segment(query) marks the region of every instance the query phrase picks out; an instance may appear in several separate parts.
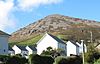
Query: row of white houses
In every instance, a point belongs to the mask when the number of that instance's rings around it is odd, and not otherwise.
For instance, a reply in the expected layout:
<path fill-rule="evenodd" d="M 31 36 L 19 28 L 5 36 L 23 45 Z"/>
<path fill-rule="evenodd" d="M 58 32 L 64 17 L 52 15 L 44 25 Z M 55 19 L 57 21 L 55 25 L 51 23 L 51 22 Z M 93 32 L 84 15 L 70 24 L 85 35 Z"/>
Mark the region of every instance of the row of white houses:
<path fill-rule="evenodd" d="M 44 51 L 42 50 L 46 50 L 48 47 L 52 47 L 54 49 L 61 49 L 65 51 L 66 55 L 66 56 L 75 55 L 80 55 L 83 51 L 83 41 L 79 42 L 71 41 L 64 42 L 55 36 L 51 35 L 52 34 L 45 33 L 45 34 L 36 44 L 37 46 L 36 47 L 32 46 L 21 46 L 15 45 L 12 47 L 8 47 L 8 39 L 9 35 L 1 31 L 0 32 L 0 52 L 1 56 L 3 54 L 10 54 L 11 55 L 20 54 L 24 57 L 25 56 L 27 56 L 31 54 L 39 54 L 39 55 Z M 85 44 L 84 43 L 84 47 L 85 53 L 87 50 L 87 48 Z"/>
<path fill-rule="evenodd" d="M 37 54 L 37 50 L 36 47 L 32 46 L 24 46 L 14 45 L 13 47 L 9 47 L 8 54 L 12 56 L 12 55 L 21 54 L 23 56 L 21 57 L 26 57 L 26 58 L 31 54 Z"/>
<path fill-rule="evenodd" d="M 42 50 L 46 50 L 48 47 L 52 47 L 54 49 L 61 49 L 65 51 L 66 55 L 66 56 L 75 55 L 81 55 L 79 54 L 83 53 L 83 39 L 80 43 L 80 45 L 78 42 L 70 41 L 64 42 L 55 36 L 54 36 L 50 34 L 46 33 L 37 43 L 37 54 L 40 54 L 44 51 Z M 85 44 L 84 45 L 84 51 L 87 52 L 87 48 Z"/>

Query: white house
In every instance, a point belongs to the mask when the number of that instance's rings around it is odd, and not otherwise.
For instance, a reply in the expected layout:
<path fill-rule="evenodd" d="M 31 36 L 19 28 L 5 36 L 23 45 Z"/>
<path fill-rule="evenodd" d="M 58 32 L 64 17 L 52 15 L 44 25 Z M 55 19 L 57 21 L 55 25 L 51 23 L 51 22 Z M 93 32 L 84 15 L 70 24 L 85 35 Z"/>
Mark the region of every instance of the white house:
<path fill-rule="evenodd" d="M 80 49 L 80 53 L 83 53 L 83 44 L 84 46 L 84 52 L 86 53 L 87 52 L 87 48 L 86 44 L 83 43 L 83 40 L 81 40 Z"/>
<path fill-rule="evenodd" d="M 8 53 L 8 39 L 10 35 L 0 30 L 0 55 L 7 55 Z"/>
<path fill-rule="evenodd" d="M 63 41 L 56 37 L 50 34 L 46 33 L 37 43 L 37 54 L 40 54 L 44 51 L 42 50 L 46 50 L 46 48 L 51 47 L 54 49 L 60 49 L 65 50 L 66 53 L 66 45 Z"/>
<path fill-rule="evenodd" d="M 15 52 L 15 54 L 21 54 L 23 58 L 24 57 L 27 57 L 28 56 L 28 52 L 25 47 L 25 46 L 14 45 L 12 48 Z"/>
<path fill-rule="evenodd" d="M 84 50 L 85 54 L 87 52 L 87 48 L 86 43 L 85 45 L 83 42 L 85 41 L 81 40 L 81 44 L 77 42 L 76 43 L 79 47 L 79 52 L 80 54 L 83 53 L 83 44 L 84 44 Z"/>
<path fill-rule="evenodd" d="M 37 50 L 36 47 L 31 45 L 32 46 L 26 46 L 27 52 L 28 50 L 28 55 L 33 54 L 37 54 Z"/>
<path fill-rule="evenodd" d="M 69 41 L 65 44 L 67 44 L 66 48 L 67 46 L 67 56 L 75 55 L 79 55 L 79 45 L 75 44 L 77 43 L 73 41 Z"/>

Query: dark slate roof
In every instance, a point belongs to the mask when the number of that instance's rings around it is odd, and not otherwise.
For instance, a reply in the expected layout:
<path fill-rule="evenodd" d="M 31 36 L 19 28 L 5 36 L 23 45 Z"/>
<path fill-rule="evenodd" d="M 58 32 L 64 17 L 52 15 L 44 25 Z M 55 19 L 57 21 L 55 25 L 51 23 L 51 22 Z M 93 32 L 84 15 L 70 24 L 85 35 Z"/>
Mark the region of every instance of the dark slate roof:
<path fill-rule="evenodd" d="M 37 51 L 36 47 L 31 45 L 29 46 L 28 47 L 34 51 Z"/>
<path fill-rule="evenodd" d="M 79 45 L 77 45 L 75 41 L 70 40 L 70 42 L 79 47 Z"/>
<path fill-rule="evenodd" d="M 57 37 L 53 35 L 46 33 L 45 34 L 36 44 L 40 43 L 40 41 L 44 38 L 45 38 L 46 35 L 49 35 L 50 36 L 58 42 L 66 45 L 66 43 L 65 43 Z"/>
<path fill-rule="evenodd" d="M 22 46 L 16 45 L 17 47 L 24 51 L 27 51 L 25 47 L 27 46 Z"/>
<path fill-rule="evenodd" d="M 49 35 L 53 38 L 58 42 L 60 43 L 67 44 L 65 43 L 57 37 L 53 35 L 49 34 L 47 35 Z"/>
<path fill-rule="evenodd" d="M 15 51 L 11 48 L 13 47 L 8 46 L 10 47 L 8 47 L 9 51 Z"/>
<path fill-rule="evenodd" d="M 100 43 L 99 43 L 93 47 L 95 47 L 95 48 L 100 45 Z"/>
<path fill-rule="evenodd" d="M 10 35 L 0 30 L 0 35 L 6 35 L 10 36 Z"/>

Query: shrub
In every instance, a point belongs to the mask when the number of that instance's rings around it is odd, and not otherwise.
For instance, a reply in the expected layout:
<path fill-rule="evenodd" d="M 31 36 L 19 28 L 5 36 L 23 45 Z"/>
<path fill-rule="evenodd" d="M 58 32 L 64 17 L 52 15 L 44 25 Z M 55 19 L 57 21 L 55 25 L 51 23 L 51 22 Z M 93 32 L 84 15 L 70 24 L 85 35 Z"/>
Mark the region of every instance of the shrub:
<path fill-rule="evenodd" d="M 95 60 L 99 59 L 100 57 L 100 53 L 97 52 L 92 45 L 90 45 L 87 53 L 85 53 L 85 62 L 88 62 L 89 64 L 93 64 Z"/>
<path fill-rule="evenodd" d="M 41 60 L 39 55 L 35 54 L 33 56 L 33 54 L 29 56 L 29 63 L 32 64 L 41 64 Z"/>
<path fill-rule="evenodd" d="M 8 61 L 6 60 L 8 60 L 10 56 L 4 55 L 0 55 L 0 61 L 4 62 L 4 63 Z"/>
<path fill-rule="evenodd" d="M 66 58 L 62 56 L 60 56 L 55 59 L 55 64 L 82 64 L 82 59 L 79 57 L 68 57 Z"/>
<path fill-rule="evenodd" d="M 52 57 L 48 56 L 41 56 L 42 63 L 45 64 L 53 64 L 54 60 Z"/>
<path fill-rule="evenodd" d="M 56 58 L 55 59 L 55 64 L 68 64 L 67 59 L 65 57 L 59 56 Z"/>
<path fill-rule="evenodd" d="M 6 64 L 21 64 L 17 61 L 20 60 L 18 57 L 13 56 L 14 57 L 10 57 L 7 61 Z"/>
<path fill-rule="evenodd" d="M 11 58 L 10 56 L 6 63 L 7 64 L 24 64 L 28 63 L 28 60 L 25 58 L 20 57 L 16 56 L 12 56 Z"/>
<path fill-rule="evenodd" d="M 43 52 L 42 51 L 41 55 L 49 55 L 53 57 L 54 58 L 56 58 L 58 56 L 64 55 L 62 56 L 66 55 L 65 51 L 62 49 L 57 49 L 53 50 L 52 47 L 48 47 L 46 51 L 44 49 Z"/>
<path fill-rule="evenodd" d="M 41 56 L 36 54 L 34 55 L 30 55 L 29 58 L 29 63 L 32 64 L 42 64 L 40 63 L 45 64 L 53 64 L 54 60 L 52 57 L 48 56 Z"/>
<path fill-rule="evenodd" d="M 99 59 L 95 62 L 93 63 L 95 64 L 100 64 L 100 59 Z"/>

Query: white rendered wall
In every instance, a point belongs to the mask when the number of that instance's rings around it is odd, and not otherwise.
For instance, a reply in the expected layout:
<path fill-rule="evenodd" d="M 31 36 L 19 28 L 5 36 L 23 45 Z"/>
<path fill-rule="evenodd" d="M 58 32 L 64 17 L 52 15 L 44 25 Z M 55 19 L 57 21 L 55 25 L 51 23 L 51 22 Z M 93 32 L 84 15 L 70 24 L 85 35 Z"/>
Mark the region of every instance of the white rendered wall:
<path fill-rule="evenodd" d="M 8 53 L 8 36 L 4 35 L 0 35 L 0 55 L 7 55 Z"/>
<path fill-rule="evenodd" d="M 80 49 L 80 53 L 83 53 L 83 43 L 81 43 Z M 84 51 L 86 54 L 87 50 L 87 47 L 84 43 Z"/>
<path fill-rule="evenodd" d="M 26 45 L 26 49 L 28 50 L 28 55 L 32 54 L 36 54 L 37 52 L 38 51 L 34 51 L 27 46 Z"/>
<path fill-rule="evenodd" d="M 28 55 L 33 54 L 33 52 L 27 45 L 26 48 L 28 51 Z"/>
<path fill-rule="evenodd" d="M 52 38 L 52 37 L 47 34 L 46 35 L 37 45 L 37 54 L 41 54 L 43 50 L 46 50 L 46 48 L 51 47 L 54 49 L 57 49 L 58 47 L 58 42 Z"/>
<path fill-rule="evenodd" d="M 67 43 L 67 56 L 71 56 L 69 55 L 72 54 L 76 55 L 77 54 L 76 51 L 76 46 L 72 43 L 69 41 Z"/>
<path fill-rule="evenodd" d="M 15 45 L 11 48 L 15 51 L 15 54 L 21 54 L 21 50 Z"/>

